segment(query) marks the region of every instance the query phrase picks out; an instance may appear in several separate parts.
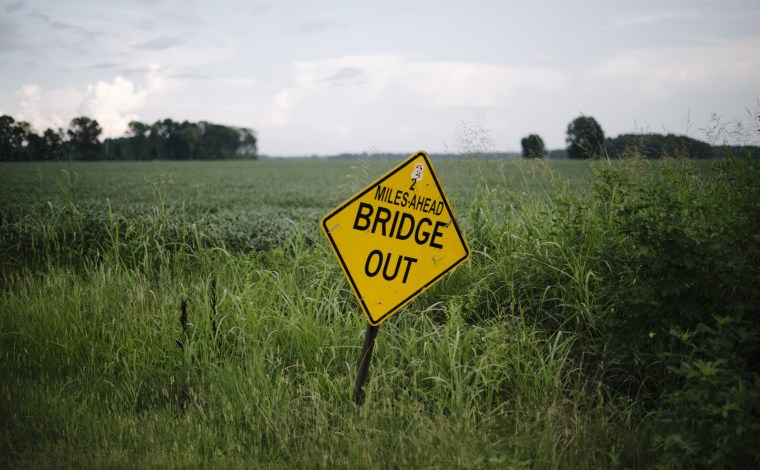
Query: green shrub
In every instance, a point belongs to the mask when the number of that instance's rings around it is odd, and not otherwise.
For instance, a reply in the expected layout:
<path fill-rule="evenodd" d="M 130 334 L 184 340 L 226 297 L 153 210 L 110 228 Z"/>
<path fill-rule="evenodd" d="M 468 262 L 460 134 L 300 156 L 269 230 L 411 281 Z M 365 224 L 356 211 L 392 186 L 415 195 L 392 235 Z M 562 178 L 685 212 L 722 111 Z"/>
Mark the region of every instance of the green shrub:
<path fill-rule="evenodd" d="M 697 169 L 691 161 L 671 160 L 659 163 L 642 178 L 622 178 L 623 167 L 608 167 L 598 174 L 602 185 L 626 196 L 617 200 L 600 200 L 600 213 L 615 215 L 598 250 L 598 261 L 607 273 L 598 293 L 602 304 L 611 306 L 600 317 L 600 332 L 596 342 L 597 354 L 605 364 L 607 383 L 640 396 L 654 412 L 659 430 L 654 445 L 655 458 L 667 466 L 679 464 L 737 467 L 756 466 L 760 458 L 756 445 L 758 434 L 760 385 L 757 341 L 760 336 L 760 269 L 760 162 L 756 159 L 718 161 L 708 171 Z M 601 198 L 610 192 L 599 191 Z"/>
<path fill-rule="evenodd" d="M 760 379 L 754 359 L 758 357 L 760 336 L 757 326 L 739 314 L 735 316 L 715 316 L 710 325 L 701 322 L 692 333 L 673 327 L 670 335 L 684 345 L 685 354 L 663 354 L 663 361 L 683 384 L 664 394 L 664 406 L 656 413 L 662 429 L 654 437 L 655 449 L 659 463 L 668 468 L 700 466 L 731 468 L 756 468 L 760 463 L 760 449 L 756 446 L 760 439 Z"/>

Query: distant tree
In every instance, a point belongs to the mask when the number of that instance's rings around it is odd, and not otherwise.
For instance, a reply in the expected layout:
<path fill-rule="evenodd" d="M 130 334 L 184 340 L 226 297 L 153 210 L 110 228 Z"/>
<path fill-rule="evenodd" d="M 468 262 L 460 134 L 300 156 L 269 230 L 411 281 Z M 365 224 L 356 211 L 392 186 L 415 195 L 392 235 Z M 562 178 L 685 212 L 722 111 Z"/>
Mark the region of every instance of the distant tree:
<path fill-rule="evenodd" d="M 238 128 L 239 136 L 239 145 L 237 150 L 237 154 L 244 157 L 256 158 L 257 152 L 257 139 L 253 130 L 246 128 Z"/>
<path fill-rule="evenodd" d="M 30 150 L 29 146 L 32 136 L 36 136 L 35 132 L 30 124 L 25 121 L 17 121 L 14 130 L 14 139 L 18 146 L 19 159 L 28 160 L 32 159 L 32 155 L 30 155 Z"/>
<path fill-rule="evenodd" d="M 548 157 L 551 159 L 566 159 L 567 157 L 567 149 L 565 148 L 561 148 L 559 149 L 553 149 L 548 151 Z"/>
<path fill-rule="evenodd" d="M 45 160 L 59 160 L 64 157 L 66 150 L 66 143 L 64 139 L 64 134 L 62 129 L 55 130 L 48 128 L 40 136 L 33 131 L 29 132 L 27 136 L 28 141 L 27 150 L 28 159 L 40 161 Z"/>
<path fill-rule="evenodd" d="M 27 136 L 28 145 L 26 146 L 25 159 L 32 160 L 47 160 L 51 158 L 48 151 L 44 136 L 41 136 L 32 131 Z"/>
<path fill-rule="evenodd" d="M 154 159 L 158 159 L 165 158 L 163 150 L 162 140 L 159 134 L 159 130 L 161 123 L 160 121 L 156 121 L 155 123 L 151 124 L 148 133 L 147 145 L 148 147 L 148 158 Z"/>
<path fill-rule="evenodd" d="M 102 129 L 96 120 L 83 116 L 72 119 L 66 131 L 49 129 L 38 135 L 29 123 L 17 120 L 7 115 L 1 115 L 0 120 L 0 161 L 25 160 L 58 160 L 67 155 L 71 158 L 86 160 L 115 159 L 171 159 L 175 160 L 194 159 L 257 159 L 257 139 L 254 131 L 248 128 L 227 126 L 203 121 L 196 123 L 186 121 L 180 122 L 167 118 L 149 125 L 138 121 L 130 121 L 125 136 L 100 140 Z"/>
<path fill-rule="evenodd" d="M 15 160 L 17 151 L 20 146 L 20 142 L 17 142 L 16 123 L 14 118 L 8 115 L 2 115 L 0 118 L 0 160 L 5 161 Z"/>
<path fill-rule="evenodd" d="M 187 158 L 187 156 L 183 154 L 183 145 L 180 133 L 180 123 L 176 122 L 168 118 L 158 122 L 156 127 L 159 139 L 163 147 L 164 154 L 163 158 L 172 159 L 178 159 Z"/>
<path fill-rule="evenodd" d="M 197 124 L 186 121 L 183 121 L 179 127 L 179 135 L 182 141 L 181 150 L 184 155 L 182 158 L 194 159 L 199 158 L 198 154 L 202 143 L 203 133 Z"/>
<path fill-rule="evenodd" d="M 41 135 L 37 134 L 31 125 L 24 121 L 16 121 L 9 115 L 0 116 L 0 160 L 21 160 L 36 161 L 56 159 L 60 159 L 65 152 L 66 143 L 63 137 L 63 129 L 54 130 L 48 129 Z"/>
<path fill-rule="evenodd" d="M 605 138 L 603 130 L 596 120 L 592 117 L 586 116 L 581 116 L 573 120 L 567 127 L 568 158 L 585 159 L 603 155 L 605 148 Z"/>
<path fill-rule="evenodd" d="M 623 134 L 605 141 L 608 154 L 612 157 L 619 157 L 635 155 L 646 158 L 678 157 L 697 158 L 712 158 L 715 153 L 712 147 L 707 143 L 686 136 L 670 134 L 665 135 L 652 133 L 653 134 Z"/>
<path fill-rule="evenodd" d="M 532 134 L 521 139 L 522 151 L 522 156 L 525 158 L 544 158 L 547 154 L 543 140 L 538 134 Z"/>
<path fill-rule="evenodd" d="M 64 138 L 65 135 L 62 128 L 55 130 L 49 128 L 41 135 L 47 158 L 54 160 L 59 160 L 63 158 L 66 152 L 66 142 Z"/>
<path fill-rule="evenodd" d="M 147 124 L 137 121 L 130 121 L 128 125 L 127 135 L 129 138 L 129 150 L 131 158 L 137 160 L 141 160 L 148 157 L 148 150 L 147 145 L 151 127 Z"/>
<path fill-rule="evenodd" d="M 101 155 L 102 144 L 99 139 L 102 129 L 97 121 L 84 116 L 80 116 L 72 119 L 69 126 L 68 133 L 70 145 L 75 157 L 88 160 L 98 159 Z"/>
<path fill-rule="evenodd" d="M 30 134 L 34 133 L 30 124 L 24 121 L 17 121 L 12 117 L 8 115 L 0 116 L 0 160 L 10 161 L 11 160 L 26 160 L 30 159 L 29 147 Z"/>
<path fill-rule="evenodd" d="M 202 121 L 198 124 L 203 133 L 202 144 L 202 149 L 200 158 L 209 159 L 224 159 L 235 158 L 241 143 L 241 136 L 238 129 L 222 125 Z"/>

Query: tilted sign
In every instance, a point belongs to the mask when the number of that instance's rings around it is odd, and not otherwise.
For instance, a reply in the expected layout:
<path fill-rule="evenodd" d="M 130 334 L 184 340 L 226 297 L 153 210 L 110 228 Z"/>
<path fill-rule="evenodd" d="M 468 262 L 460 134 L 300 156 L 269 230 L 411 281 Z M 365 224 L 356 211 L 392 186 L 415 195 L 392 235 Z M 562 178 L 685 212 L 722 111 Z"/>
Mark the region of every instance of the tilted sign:
<path fill-rule="evenodd" d="M 413 155 L 323 218 L 322 227 L 371 325 L 378 325 L 469 257 L 470 252 L 427 154 L 421 151 Z"/>

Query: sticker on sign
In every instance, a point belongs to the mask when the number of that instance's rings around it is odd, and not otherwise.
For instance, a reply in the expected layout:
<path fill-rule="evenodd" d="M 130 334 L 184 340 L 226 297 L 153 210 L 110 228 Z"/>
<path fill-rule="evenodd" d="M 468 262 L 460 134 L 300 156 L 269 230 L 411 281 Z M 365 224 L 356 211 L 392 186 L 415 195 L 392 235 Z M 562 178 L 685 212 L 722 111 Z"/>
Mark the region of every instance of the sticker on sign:
<path fill-rule="evenodd" d="M 423 151 L 419 151 L 325 216 L 322 221 L 321 226 L 370 324 L 377 326 L 468 258 L 470 252 L 427 154 Z"/>

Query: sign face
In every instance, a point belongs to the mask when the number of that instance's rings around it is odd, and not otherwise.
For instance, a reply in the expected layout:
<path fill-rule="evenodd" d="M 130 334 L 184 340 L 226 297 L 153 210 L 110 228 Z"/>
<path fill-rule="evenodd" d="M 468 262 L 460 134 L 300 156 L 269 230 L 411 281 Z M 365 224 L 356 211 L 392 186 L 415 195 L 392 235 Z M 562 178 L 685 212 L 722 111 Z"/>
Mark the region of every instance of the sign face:
<path fill-rule="evenodd" d="M 371 325 L 377 326 L 468 258 L 470 251 L 451 210 L 450 206 L 426 153 L 419 151 L 324 217 L 321 225 L 361 306 Z"/>

